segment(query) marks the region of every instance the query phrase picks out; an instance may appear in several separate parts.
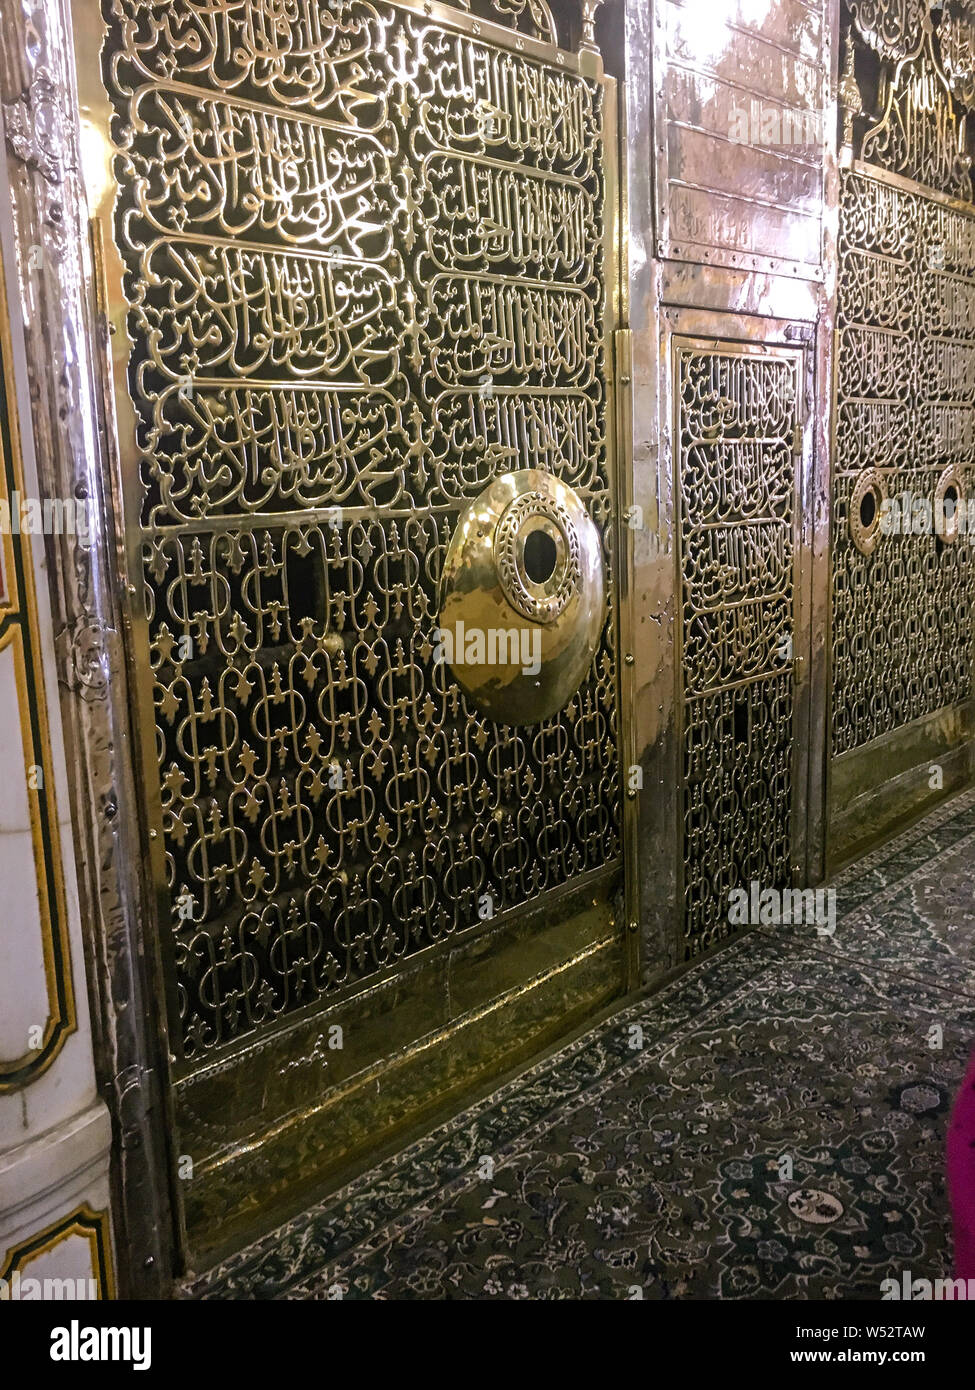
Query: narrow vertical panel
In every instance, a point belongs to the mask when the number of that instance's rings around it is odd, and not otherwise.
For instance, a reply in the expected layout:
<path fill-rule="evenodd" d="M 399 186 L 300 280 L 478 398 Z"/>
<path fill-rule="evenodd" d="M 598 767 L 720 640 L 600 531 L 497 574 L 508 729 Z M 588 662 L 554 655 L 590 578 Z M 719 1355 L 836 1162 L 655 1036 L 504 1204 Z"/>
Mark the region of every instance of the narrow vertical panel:
<path fill-rule="evenodd" d="M 801 451 L 800 354 L 787 350 L 676 340 L 674 352 L 674 451 L 679 493 L 679 573 L 681 600 L 684 942 L 685 958 L 696 955 L 729 934 L 729 895 L 755 882 L 763 888 L 782 888 L 791 881 L 794 739 L 794 671 L 797 652 L 796 535 L 796 461 Z"/>

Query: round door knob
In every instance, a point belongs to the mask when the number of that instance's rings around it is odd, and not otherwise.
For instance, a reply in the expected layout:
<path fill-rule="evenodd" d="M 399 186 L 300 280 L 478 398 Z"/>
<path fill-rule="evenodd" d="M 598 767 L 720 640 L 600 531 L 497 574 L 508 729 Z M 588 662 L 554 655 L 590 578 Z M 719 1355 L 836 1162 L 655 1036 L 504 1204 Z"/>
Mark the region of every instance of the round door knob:
<path fill-rule="evenodd" d="M 522 470 L 497 477 L 461 514 L 447 550 L 443 578 L 443 595 L 435 651 L 476 707 L 498 722 L 515 725 L 537 723 L 562 709 L 581 684 L 593 660 L 606 616 L 604 566 L 599 533 L 577 493 L 552 475 L 538 470 Z"/>

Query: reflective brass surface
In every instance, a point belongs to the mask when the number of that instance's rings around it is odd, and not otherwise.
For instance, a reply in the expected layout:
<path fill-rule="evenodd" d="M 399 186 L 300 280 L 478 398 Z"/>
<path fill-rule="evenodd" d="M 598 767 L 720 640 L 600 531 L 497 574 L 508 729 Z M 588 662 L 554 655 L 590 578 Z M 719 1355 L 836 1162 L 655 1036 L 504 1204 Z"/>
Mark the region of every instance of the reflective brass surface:
<path fill-rule="evenodd" d="M 504 981 L 502 930 L 514 914 L 541 913 L 562 890 L 597 883 L 600 913 L 616 893 L 623 845 L 617 659 L 615 392 L 609 335 L 618 309 L 615 85 L 592 50 L 594 5 L 573 17 L 534 1 L 477 0 L 470 6 L 338 0 L 281 7 L 273 0 L 105 0 L 98 9 L 77 0 L 80 54 L 104 34 L 98 63 L 79 60 L 86 176 L 98 225 L 100 301 L 111 328 L 111 397 L 125 525 L 126 633 L 138 716 L 150 864 L 157 893 L 177 1136 L 184 1130 L 186 1082 L 250 1048 L 261 1095 L 290 1091 L 288 1029 L 344 1010 L 346 1053 L 326 1083 L 377 1064 L 355 1029 L 357 1001 L 414 973 L 386 1035 L 411 1081 L 397 1105 L 379 1095 L 356 1153 L 422 1103 L 425 1037 L 439 1029 L 445 1058 L 459 1022 L 445 1015 L 445 963 L 456 941 L 487 941 L 484 971 Z M 448 544 L 466 507 L 516 464 L 539 471 L 580 499 L 587 527 L 579 583 L 595 536 L 604 582 L 571 695 L 531 726 L 502 723 L 470 702 L 435 649 Z M 219 1120 L 267 1157 L 236 1173 L 233 1196 L 219 1175 L 198 1202 L 174 1185 L 191 1223 L 238 1199 L 242 1221 L 258 1189 L 287 1193 L 289 1158 L 326 1143 L 320 1098 L 302 1088 L 285 1142 L 249 1107 Z M 566 997 L 579 1008 L 592 993 L 581 963 Z M 607 954 L 606 979 L 623 982 L 622 939 Z M 519 526 L 509 528 L 511 575 L 523 564 Z M 555 543 L 566 530 L 559 500 L 545 522 Z M 578 55 L 555 46 L 574 27 L 587 41 Z M 573 598 L 516 589 L 508 592 L 543 605 Z M 531 1047 L 533 1003 L 527 983 L 522 1045 Z M 469 1062 L 471 1077 L 491 1070 L 487 1053 Z M 561 621 L 550 605 L 540 628 Z"/>
<path fill-rule="evenodd" d="M 611 292 L 604 144 L 604 84 L 595 56 L 584 61 L 440 6 L 415 8 L 351 0 L 279 13 L 259 0 L 177 1 L 163 14 L 147 0 L 105 4 L 104 78 L 111 103 L 110 133 L 120 187 L 106 242 L 111 311 L 117 322 L 116 376 L 132 573 L 146 615 L 135 614 L 151 779 L 158 788 L 156 862 L 170 975 L 171 1047 L 183 1064 L 394 967 L 407 956 L 504 910 L 620 856 L 613 612 L 600 607 L 602 654 L 554 725 L 527 741 L 469 710 L 434 651 L 441 573 L 459 513 L 516 459 L 538 464 L 580 493 L 601 528 L 612 524 L 611 407 L 604 328 Z M 512 8 L 516 26 L 545 7 Z"/>
<path fill-rule="evenodd" d="M 452 1070 L 445 990 L 451 949 L 485 950 L 482 1003 L 506 973 L 474 915 L 485 893 L 505 923 L 629 858 L 644 900 L 626 925 L 643 938 L 649 977 L 715 943 L 726 930 L 726 889 L 744 880 L 815 882 L 823 846 L 824 775 L 832 740 L 838 833 L 880 835 L 899 795 L 916 804 L 922 758 L 940 752 L 947 784 L 967 766 L 971 596 L 967 537 L 890 538 L 854 514 L 863 498 L 967 490 L 972 461 L 971 7 L 966 0 L 855 0 L 839 3 L 710 1 L 626 6 L 626 267 L 616 277 L 612 91 L 593 57 L 564 53 L 566 8 L 532 3 L 297 5 L 262 3 L 104 3 L 106 103 L 93 98 L 86 147 L 105 243 L 128 544 L 152 857 L 168 971 L 174 1064 L 188 1131 L 211 1142 L 213 1185 L 192 1194 L 198 1232 L 218 1222 L 224 1196 L 246 1211 L 252 1170 L 183 1098 L 212 1077 L 250 1072 L 224 1092 L 238 1144 L 267 1158 L 267 1190 L 286 1191 L 290 1161 L 310 1176 L 329 1140 L 308 1097 L 335 1080 L 369 1094 L 383 1057 L 347 1054 L 329 1073 L 296 1039 L 388 990 L 404 1009 L 388 1032 L 403 1072 L 424 1073 L 423 1037 L 439 1030 L 441 1076 Z M 492 671 L 480 693 L 435 653 L 453 537 L 467 508 L 517 466 L 571 486 L 597 530 L 605 567 L 605 622 L 578 692 L 541 725 L 490 712 Z M 504 602 L 522 624 L 560 622 L 561 585 L 519 583 L 516 525 Z M 269 1136 L 260 1108 L 286 1071 L 294 1112 Z M 632 470 L 616 491 L 612 424 L 634 429 Z M 383 1124 L 381 1095 L 350 1146 L 365 1149 Z M 567 27 L 594 39 L 590 4 Z M 558 550 L 559 513 L 543 523 Z M 849 145 L 837 170 L 835 132 Z"/>
<path fill-rule="evenodd" d="M 623 927 L 615 910 L 613 881 L 600 877 L 545 896 L 535 912 L 502 916 L 486 935 L 456 938 L 447 952 L 406 962 L 403 971 L 321 1016 L 300 1017 L 274 1039 L 274 1084 L 267 1085 L 267 1044 L 256 1039 L 223 1061 L 199 1069 L 176 1084 L 182 1151 L 195 1155 L 194 1181 L 183 1185 L 192 1258 L 196 1268 L 241 1243 L 258 1214 L 266 1227 L 301 1201 L 301 1191 L 332 1184 L 352 1167 L 374 1161 L 377 1146 L 407 1142 L 459 1108 L 474 1086 L 487 1091 L 500 1071 L 522 1063 L 620 993 Z M 329 1029 L 342 1027 L 348 1044 L 338 1052 L 328 1048 Z"/>
<path fill-rule="evenodd" d="M 683 862 L 685 955 L 689 959 L 728 934 L 728 893 L 752 881 L 781 887 L 791 882 L 795 697 L 797 478 L 801 452 L 800 401 L 802 358 L 795 350 L 678 340 L 674 358 L 675 439 L 679 472 L 683 761 Z"/>
<path fill-rule="evenodd" d="M 933 13 L 923 0 L 854 5 L 846 39 L 849 117 L 840 186 L 832 601 L 832 752 L 839 757 L 972 697 L 972 609 L 975 587 L 970 535 L 940 524 L 945 495 L 968 496 L 968 476 L 975 460 L 975 209 L 972 205 L 970 114 L 965 108 L 965 35 L 974 33 L 958 5 Z M 873 489 L 906 512 L 889 531 L 863 525 L 860 507 Z M 864 762 L 863 794 L 886 775 L 882 758 Z"/>
<path fill-rule="evenodd" d="M 628 85 L 628 117 L 641 142 L 631 164 L 631 324 L 634 329 L 634 498 L 654 518 L 649 537 L 634 540 L 637 639 L 634 643 L 636 743 L 649 751 L 641 812 L 640 861 L 647 912 L 646 978 L 715 945 L 728 931 L 728 889 L 755 870 L 765 883 L 813 883 L 821 872 L 825 792 L 820 775 L 826 736 L 829 506 L 828 384 L 831 340 L 828 291 L 835 255 L 835 100 L 838 52 L 837 4 L 796 1 L 754 6 L 726 0 L 699 6 L 663 1 L 633 23 L 634 76 Z M 775 386 L 741 393 L 720 384 L 729 356 L 752 351 L 774 361 L 753 374 L 777 378 L 776 351 L 791 360 L 792 406 L 785 409 Z M 700 401 L 678 363 L 689 339 L 702 382 Z M 768 488 L 780 493 L 784 478 L 791 498 L 775 529 Z M 655 166 L 654 186 L 633 190 L 641 157 Z M 653 41 L 652 68 L 639 67 L 639 39 L 648 31 Z M 735 497 L 747 502 L 747 487 L 755 488 L 755 511 L 737 510 Z M 644 111 L 641 80 L 649 87 L 652 111 Z"/>
<path fill-rule="evenodd" d="M 975 748 L 975 708 L 970 702 L 941 709 L 894 730 L 835 759 L 832 768 L 831 871 L 866 851 L 898 827 L 922 814 L 937 798 L 951 796 L 971 781 Z M 941 785 L 936 791 L 932 786 L 932 767 L 939 767 Z"/>
<path fill-rule="evenodd" d="M 883 505 L 885 499 L 884 476 L 877 468 L 869 468 L 862 471 L 856 481 L 850 499 L 850 530 L 853 543 L 862 555 L 871 555 L 883 537 L 882 525 Z"/>
<path fill-rule="evenodd" d="M 327 1140 L 308 1098 L 380 1073 L 383 1057 L 350 1052 L 331 1068 L 301 1050 L 326 1017 L 363 1018 L 380 990 L 398 999 L 386 1038 L 406 1071 L 424 1072 L 422 1037 L 439 1031 L 445 1074 L 453 1044 L 444 991 L 450 950 L 484 950 L 482 1003 L 508 970 L 491 952 L 495 928 L 471 916 L 486 892 L 504 924 L 617 867 L 626 847 L 632 941 L 642 937 L 648 978 L 721 938 L 726 887 L 744 875 L 815 882 L 824 849 L 825 768 L 832 767 L 836 834 L 878 836 L 897 806 L 923 795 L 922 760 L 937 753 L 948 787 L 970 761 L 968 538 L 880 536 L 859 502 L 970 491 L 972 5 L 966 0 L 797 0 L 632 4 L 617 9 L 626 56 L 624 267 L 616 276 L 613 94 L 594 57 L 557 50 L 569 31 L 593 44 L 592 8 L 504 0 L 398 5 L 105 0 L 107 102 L 84 61 L 83 152 L 104 242 L 118 419 L 148 815 L 182 1116 L 246 1206 L 252 1169 L 184 1097 L 219 1074 L 239 1149 L 276 1157 L 268 1186 L 285 1191 L 289 1161 L 310 1175 Z M 499 724 L 434 653 L 451 538 L 465 508 L 514 468 L 534 468 L 573 487 L 597 529 L 605 564 L 606 622 L 578 693 L 542 725 Z M 506 602 L 529 625 L 557 595 L 511 584 Z M 632 469 L 615 481 L 612 424 L 633 431 Z M 219 1176 L 194 1202 L 198 1231 L 221 1216 Z M 261 1129 L 265 1093 L 288 1105 L 287 1137 Z M 781 360 L 795 356 L 794 401 L 780 390 Z M 102 27 L 80 0 L 82 35 Z"/>
<path fill-rule="evenodd" d="M 738 0 L 661 0 L 652 6 L 654 41 L 656 253 L 660 258 L 823 281 L 825 145 L 833 136 L 829 128 L 830 6 L 821 0 L 782 0 L 753 6 Z"/>
<path fill-rule="evenodd" d="M 908 56 L 921 45 L 923 29 L 929 8 L 929 0 L 848 0 L 848 7 L 861 38 L 886 59 L 899 60 Z"/>
<path fill-rule="evenodd" d="M 577 493 L 553 476 L 536 470 L 521 470 L 498 478 L 462 513 L 448 547 L 444 567 L 444 595 L 439 622 L 452 674 L 478 709 L 505 724 L 530 726 L 554 715 L 573 697 L 593 660 L 605 620 L 606 597 L 600 536 Z M 539 569 L 532 575 L 532 545 L 539 547 Z"/>
<path fill-rule="evenodd" d="M 935 486 L 934 501 L 934 523 L 937 535 L 944 544 L 954 544 L 964 535 L 969 534 L 967 510 L 967 493 L 963 471 L 951 463 L 944 469 Z"/>

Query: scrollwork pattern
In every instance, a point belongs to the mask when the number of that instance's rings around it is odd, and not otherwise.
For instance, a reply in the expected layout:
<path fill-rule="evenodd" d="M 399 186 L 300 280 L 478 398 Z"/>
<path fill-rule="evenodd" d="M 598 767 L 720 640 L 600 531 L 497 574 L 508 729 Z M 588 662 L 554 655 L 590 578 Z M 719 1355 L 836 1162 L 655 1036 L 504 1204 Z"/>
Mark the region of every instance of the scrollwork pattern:
<path fill-rule="evenodd" d="M 679 350 L 676 371 L 681 511 L 683 725 L 683 843 L 686 955 L 689 959 L 729 933 L 729 892 L 754 880 L 766 885 L 788 883 L 791 834 L 793 683 L 792 675 L 795 433 L 798 423 L 798 377 L 795 356 L 751 355 L 686 347 Z"/>
<path fill-rule="evenodd" d="M 477 716 L 433 653 L 441 565 L 459 509 L 499 473 L 529 466 L 554 471 L 587 499 L 613 568 L 604 345 L 602 89 L 599 82 L 387 3 L 297 0 L 103 0 L 109 35 L 102 66 L 113 104 L 119 195 L 115 219 L 133 349 L 129 369 L 144 492 L 140 523 L 182 1055 L 190 1062 L 328 994 L 374 978 L 418 951 L 619 857 L 616 666 L 610 598 L 603 643 L 588 677 L 563 713 L 535 727 L 511 730 Z M 545 5 L 505 5 L 515 28 L 547 23 Z"/>
<path fill-rule="evenodd" d="M 927 21 L 931 0 L 848 0 L 849 10 L 861 38 L 883 58 L 899 61 L 917 51 Z"/>
<path fill-rule="evenodd" d="M 941 19 L 937 33 L 939 51 L 950 89 L 957 100 L 969 110 L 975 103 L 975 7 L 967 0 L 945 0 Z"/>
<path fill-rule="evenodd" d="M 944 547 L 928 520 L 938 477 L 952 465 L 963 479 L 975 462 L 975 218 L 918 193 L 896 188 L 853 171 L 843 171 L 841 193 L 833 574 L 833 753 L 845 753 L 904 724 L 971 697 L 971 615 L 973 579 L 969 536 Z M 859 478 L 879 469 L 887 498 L 897 504 L 896 522 L 868 556 L 853 544 L 850 509 Z"/>
<path fill-rule="evenodd" d="M 898 63 L 893 77 L 887 77 L 881 88 L 886 92 L 881 120 L 864 134 L 860 158 L 888 171 L 966 201 L 972 201 L 971 157 L 968 147 L 967 115 L 955 105 L 950 87 L 934 49 L 933 31 L 928 23 L 923 30 L 923 42 L 916 52 Z"/>

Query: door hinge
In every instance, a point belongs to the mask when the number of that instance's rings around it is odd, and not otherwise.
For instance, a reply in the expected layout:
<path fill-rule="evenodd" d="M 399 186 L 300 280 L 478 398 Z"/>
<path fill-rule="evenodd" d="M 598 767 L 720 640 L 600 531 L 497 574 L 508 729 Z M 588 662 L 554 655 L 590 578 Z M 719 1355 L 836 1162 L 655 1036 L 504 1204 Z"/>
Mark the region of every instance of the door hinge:
<path fill-rule="evenodd" d="M 793 657 L 793 679 L 795 685 L 799 685 L 803 679 L 805 668 L 805 658 L 799 654 Z"/>
<path fill-rule="evenodd" d="M 793 432 L 793 440 L 792 449 L 794 456 L 801 457 L 803 450 L 803 427 L 801 422 L 795 421 Z"/>

